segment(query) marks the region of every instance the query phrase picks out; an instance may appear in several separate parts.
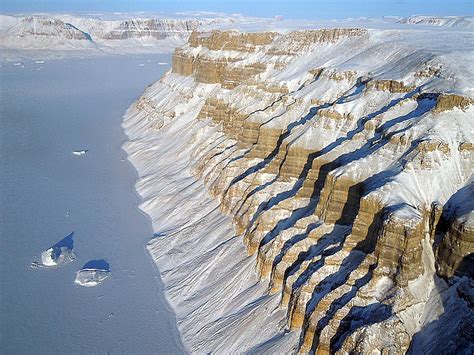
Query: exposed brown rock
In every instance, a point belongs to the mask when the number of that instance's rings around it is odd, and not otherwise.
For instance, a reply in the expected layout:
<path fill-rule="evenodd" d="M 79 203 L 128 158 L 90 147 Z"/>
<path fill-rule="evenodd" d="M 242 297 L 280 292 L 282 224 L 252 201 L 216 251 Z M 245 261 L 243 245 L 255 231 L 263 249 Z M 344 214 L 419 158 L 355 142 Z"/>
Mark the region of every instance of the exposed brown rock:
<path fill-rule="evenodd" d="M 211 50 L 230 50 L 248 52 L 253 52 L 256 46 L 269 45 L 277 35 L 276 33 L 272 32 L 250 33 L 242 33 L 235 31 L 224 31 L 214 30 L 209 33 L 200 33 L 194 30 L 191 34 L 188 41 L 191 47 L 203 46 Z"/>
<path fill-rule="evenodd" d="M 393 80 L 372 80 L 367 83 L 367 89 L 372 89 L 382 91 L 388 91 L 392 93 L 406 93 L 414 90 L 415 86 L 414 85 L 410 85 L 408 86 L 401 82 Z"/>
<path fill-rule="evenodd" d="M 434 111 L 439 113 L 457 108 L 464 110 L 468 108 L 473 102 L 469 97 L 453 94 L 440 94 Z"/>
<path fill-rule="evenodd" d="M 407 290 L 411 282 L 430 272 L 424 263 L 434 243 L 439 276 L 471 275 L 474 240 L 471 212 L 452 216 L 435 200 L 415 206 L 382 198 L 382 188 L 390 184 L 396 175 L 409 169 L 432 170 L 437 174 L 435 157 L 458 154 L 455 146 L 441 138 L 427 135 L 422 139 L 414 139 L 404 116 L 385 117 L 386 110 L 377 111 L 386 104 L 370 103 L 377 114 L 367 120 L 357 116 L 357 109 L 351 112 L 329 102 L 326 107 L 318 110 L 313 121 L 291 107 L 322 105 L 327 102 L 318 97 L 300 99 L 284 85 L 260 81 L 258 76 L 273 65 L 260 63 L 240 65 L 240 57 L 191 56 L 191 51 L 178 49 L 173 56 L 173 73 L 191 76 L 199 83 L 219 83 L 230 95 L 218 94 L 207 98 L 197 118 L 217 131 L 223 142 L 213 140 L 193 165 L 193 174 L 205 181 L 211 195 L 219 200 L 222 211 L 232 216 L 236 234 L 241 236 L 249 255 L 256 255 L 256 271 L 262 279 L 268 278 L 271 292 L 281 292 L 281 306 L 287 309 L 287 323 L 290 328 L 301 332 L 300 352 L 335 353 L 335 341 L 341 353 L 360 352 L 405 353 L 410 345 L 411 337 L 400 313 L 427 300 L 415 300 Z M 190 47 L 202 46 L 212 50 L 224 49 L 241 52 L 252 52 L 262 45 L 266 54 L 279 57 L 275 68 L 282 67 L 303 49 L 315 43 L 332 43 L 340 39 L 365 36 L 366 31 L 355 29 L 326 29 L 314 31 L 299 31 L 284 35 L 269 33 L 258 35 L 216 31 L 206 34 L 192 33 Z M 423 93 L 407 100 L 437 99 L 436 113 L 458 107 L 464 110 L 472 103 L 471 99 L 459 95 Z M 363 97 L 372 94 L 370 90 L 386 91 L 386 95 L 413 92 L 417 87 L 393 80 L 368 80 Z M 309 71 L 316 79 L 321 75 L 338 85 L 361 81 L 356 71 L 338 72 L 315 67 Z M 377 304 L 387 315 L 379 321 L 359 327 L 359 311 Z M 298 145 L 298 139 L 307 129 L 322 130 L 306 145 Z M 328 145 L 318 142 L 335 125 L 340 135 Z M 467 158 L 474 145 L 466 140 L 456 148 Z M 153 103 L 141 99 L 138 104 L 144 110 L 153 109 Z M 420 117 L 432 120 L 431 105 Z M 428 70 L 415 76 L 439 75 L 437 71 Z M 373 331 L 378 337 L 369 341 L 365 331 Z M 389 285 L 389 289 L 380 291 L 380 280 Z M 233 101 L 234 96 L 251 105 Z M 365 160 L 377 159 L 373 166 Z M 165 117 L 171 118 L 175 115 L 166 112 Z"/>

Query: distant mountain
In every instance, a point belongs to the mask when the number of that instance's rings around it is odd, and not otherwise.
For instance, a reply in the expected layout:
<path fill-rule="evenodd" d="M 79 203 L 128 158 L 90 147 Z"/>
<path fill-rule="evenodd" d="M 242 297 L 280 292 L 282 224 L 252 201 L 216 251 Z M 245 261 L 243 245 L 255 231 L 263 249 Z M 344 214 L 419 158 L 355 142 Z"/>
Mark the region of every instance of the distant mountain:
<path fill-rule="evenodd" d="M 465 27 L 474 28 L 474 16 L 445 16 L 441 17 L 431 16 L 412 16 L 410 17 L 401 19 L 397 23 L 410 24 L 419 24 L 436 26 L 455 27 Z"/>
<path fill-rule="evenodd" d="M 223 23 L 232 23 L 238 20 L 234 17 L 212 18 L 169 19 L 147 18 L 141 18 L 125 20 L 104 20 L 66 15 L 42 15 L 38 16 L 17 17 L 11 16 L 1 16 L 0 37 L 0 47 L 15 49 L 73 50 L 77 49 L 122 50 L 145 47 L 149 50 L 161 51 L 159 49 L 182 45 L 187 39 L 192 31 L 202 26 Z"/>

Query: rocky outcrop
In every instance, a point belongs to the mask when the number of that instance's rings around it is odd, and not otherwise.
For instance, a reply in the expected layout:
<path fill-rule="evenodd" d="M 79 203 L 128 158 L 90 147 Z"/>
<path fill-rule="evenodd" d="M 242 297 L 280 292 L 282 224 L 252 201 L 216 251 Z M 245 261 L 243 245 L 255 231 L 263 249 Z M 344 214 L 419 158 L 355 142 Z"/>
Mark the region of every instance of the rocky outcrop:
<path fill-rule="evenodd" d="M 438 232 L 442 237 L 440 244 L 437 250 L 437 259 L 438 273 L 445 278 L 452 278 L 454 275 L 474 277 L 474 255 L 472 251 L 474 248 L 474 184 L 471 180 L 467 185 L 458 191 L 447 203 L 438 223 Z"/>
<path fill-rule="evenodd" d="M 425 65 L 408 52 L 403 66 L 397 66 L 396 76 L 388 69 L 400 64 L 400 53 L 383 52 L 379 58 L 398 58 L 389 63 L 384 59 L 359 66 L 363 51 L 355 58 L 342 49 L 359 47 L 371 52 L 382 36 L 373 37 L 364 29 L 323 29 L 287 33 L 193 32 L 188 44 L 174 52 L 172 69 L 150 93 L 150 101 L 140 100 L 131 126 L 134 131 L 168 135 L 182 119 L 189 127 L 187 148 L 193 152 L 187 163 L 196 181 L 200 181 L 233 222 L 234 236 L 242 243 L 261 282 L 268 282 L 268 300 L 278 298 L 279 309 L 285 314 L 280 335 L 274 333 L 257 344 L 255 339 L 237 341 L 241 351 L 277 349 L 277 344 L 285 344 L 284 333 L 297 334 L 292 352 L 345 353 L 358 352 L 404 353 L 417 347 L 424 325 L 437 318 L 432 305 L 439 297 L 436 284 L 452 290 L 459 277 L 471 278 L 473 245 L 471 199 L 463 189 L 468 186 L 474 162 L 471 150 L 474 136 L 468 128 L 472 121 L 471 97 L 460 94 L 439 93 L 435 86 L 442 82 L 443 74 L 419 75 L 419 68 Z M 233 313 L 234 299 L 250 290 L 241 286 L 226 299 L 212 299 L 232 314 L 232 324 L 238 324 L 241 318 L 250 325 L 253 319 L 243 310 Z M 466 299 L 451 290 L 449 302 L 468 313 L 457 315 L 461 330 L 466 333 L 473 310 Z M 224 321 L 220 317 L 189 336 L 196 351 L 217 351 L 196 340 L 209 328 Z M 187 243 L 176 241 L 176 248 L 170 246 L 167 257 L 181 252 Z M 235 276 L 229 283 L 212 285 L 228 291 L 239 280 Z M 220 262 L 201 256 L 206 268 Z M 202 281 L 195 294 L 212 287 Z M 322 64 L 343 62 L 343 69 Z M 223 332 L 236 330 L 226 322 Z M 161 121 L 158 129 L 152 122 Z M 245 341 L 254 344 L 248 349 Z"/>
<path fill-rule="evenodd" d="M 94 49 L 126 51 L 138 46 L 143 50 L 154 52 L 169 52 L 175 47 L 184 43 L 190 36 L 192 32 L 202 26 L 236 21 L 234 17 L 196 18 L 182 19 L 150 18 L 140 18 L 125 20 L 102 20 L 91 18 L 66 15 L 50 15 L 36 16 L 8 17 L 12 23 L 11 27 L 3 30 L 0 36 L 0 46 L 11 49 L 43 49 L 47 50 Z"/>
<path fill-rule="evenodd" d="M 38 36 L 43 37 L 60 37 L 67 40 L 81 40 L 86 41 L 91 39 L 89 35 L 71 24 L 62 21 L 58 19 L 52 19 L 29 16 L 23 19 L 12 29 L 10 31 L 16 33 L 16 36 L 21 38 L 30 36 L 34 37 Z"/>
<path fill-rule="evenodd" d="M 180 21 L 171 19 L 130 19 L 132 20 L 118 21 L 112 29 L 93 32 L 94 36 L 95 37 L 106 40 L 118 40 L 138 38 L 148 37 L 152 37 L 156 39 L 163 39 L 170 36 L 178 36 L 183 38 L 187 38 L 191 32 L 203 24 L 204 22 L 197 19 L 193 20 L 184 20 Z"/>
<path fill-rule="evenodd" d="M 254 52 L 257 46 L 261 46 L 270 44 L 276 36 L 278 34 L 272 32 L 252 33 L 241 33 L 237 31 L 225 31 L 215 30 L 209 33 L 202 33 L 194 31 L 189 38 L 188 42 L 190 47 L 198 47 L 200 46 L 208 48 L 209 50 L 228 51 L 250 52 Z"/>
<path fill-rule="evenodd" d="M 438 113 L 450 110 L 457 108 L 464 110 L 468 108 L 472 104 L 473 100 L 468 97 L 452 94 L 443 94 L 439 96 L 435 110 Z"/>

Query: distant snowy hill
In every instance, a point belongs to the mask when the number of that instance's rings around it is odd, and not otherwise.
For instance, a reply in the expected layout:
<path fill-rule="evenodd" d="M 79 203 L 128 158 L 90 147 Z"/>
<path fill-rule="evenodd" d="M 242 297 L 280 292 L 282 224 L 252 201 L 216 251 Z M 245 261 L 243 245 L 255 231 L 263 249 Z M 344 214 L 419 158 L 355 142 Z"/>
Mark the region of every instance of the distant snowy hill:
<path fill-rule="evenodd" d="M 447 16 L 443 17 L 423 16 L 412 16 L 410 17 L 402 19 L 397 22 L 404 24 L 419 24 L 436 26 L 455 27 L 465 27 L 474 28 L 474 16 Z"/>
<path fill-rule="evenodd" d="M 134 51 L 138 50 L 157 51 L 170 51 L 175 47 L 183 44 L 187 39 L 192 31 L 202 26 L 224 23 L 233 24 L 242 18 L 236 17 L 181 18 L 145 18 L 110 20 L 64 15 L 37 15 L 22 17 L 8 16 L 2 15 L 0 19 L 0 47 L 11 49 L 73 50 L 94 49 L 105 51 Z"/>
<path fill-rule="evenodd" d="M 350 19 L 334 21 L 306 20 L 287 20 L 281 21 L 277 19 L 244 17 L 239 15 L 200 12 L 194 13 L 175 13 L 173 18 L 165 18 L 161 15 L 153 17 L 148 14 L 126 14 L 92 15 L 85 16 L 62 14 L 41 14 L 26 16 L 14 16 L 0 15 L 0 48 L 10 51 L 19 49 L 24 50 L 67 51 L 87 50 L 91 53 L 171 52 L 176 47 L 183 45 L 193 30 L 228 29 L 237 29 L 246 31 L 293 30 L 307 28 L 357 27 L 370 25 L 371 28 L 404 27 L 408 25 L 421 25 L 463 28 L 474 28 L 472 16 L 444 17 L 413 16 L 408 18 L 390 17 L 379 19 Z"/>
<path fill-rule="evenodd" d="M 58 19 L 52 19 L 30 16 L 21 19 L 0 36 L 0 43 L 3 47 L 27 49 L 41 49 L 48 48 L 55 49 L 94 48 L 95 46 L 91 36 L 86 32 L 82 31 L 72 24 L 64 22 Z"/>

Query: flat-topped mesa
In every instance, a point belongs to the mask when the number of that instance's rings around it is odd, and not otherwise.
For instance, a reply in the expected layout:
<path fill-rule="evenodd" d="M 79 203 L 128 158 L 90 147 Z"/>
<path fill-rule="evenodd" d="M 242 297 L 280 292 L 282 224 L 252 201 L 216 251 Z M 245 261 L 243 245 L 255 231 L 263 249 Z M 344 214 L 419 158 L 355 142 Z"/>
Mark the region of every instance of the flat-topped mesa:
<path fill-rule="evenodd" d="M 349 29 L 330 29 L 295 31 L 285 34 L 274 32 L 249 33 L 234 31 L 220 31 L 216 30 L 206 33 L 193 31 L 188 41 L 188 47 L 176 49 L 173 55 L 172 73 L 187 76 L 193 75 L 198 82 L 209 83 L 221 83 L 224 88 L 232 89 L 243 82 L 254 78 L 267 69 L 268 65 L 261 61 L 240 64 L 239 62 L 249 54 L 259 51 L 270 57 L 277 57 L 282 56 L 283 60 L 269 60 L 273 68 L 284 68 L 288 62 L 287 55 L 300 55 L 310 50 L 312 45 L 334 43 L 345 38 L 359 37 L 367 34 L 367 30 L 347 28 Z M 331 79 L 338 81 L 346 79 L 356 75 L 355 71 L 333 72 Z M 212 53 L 198 51 L 197 55 L 193 49 L 203 48 Z"/>
<path fill-rule="evenodd" d="M 277 39 L 272 47 L 269 49 L 268 54 L 275 55 L 300 55 L 301 51 L 308 50 L 312 45 L 320 43 L 334 43 L 342 39 L 349 38 L 361 37 L 368 34 L 367 29 L 351 28 L 334 28 L 332 29 L 300 30 L 291 32 L 288 34 Z"/>
<path fill-rule="evenodd" d="M 405 353 L 423 326 L 437 319 L 428 309 L 441 297 L 454 297 L 449 301 L 463 309 L 467 306 L 451 291 L 438 295 L 437 282 L 460 276 L 472 277 L 472 256 L 474 252 L 472 209 L 466 202 L 468 194 L 460 193 L 456 203 L 448 201 L 464 186 L 472 173 L 474 142 L 472 134 L 472 98 L 450 93 L 436 62 L 426 58 L 420 63 L 418 55 L 402 46 L 394 54 L 393 45 L 373 46 L 384 36 L 371 37 L 372 32 L 356 29 L 323 29 L 285 34 L 264 33 L 259 36 L 248 33 L 216 31 L 207 34 L 193 33 L 188 45 L 176 50 L 173 59 L 173 73 L 166 75 L 165 82 L 176 82 L 180 107 L 189 102 L 186 119 L 191 131 L 192 156 L 189 165 L 194 176 L 205 184 L 210 195 L 218 200 L 222 212 L 230 215 L 236 236 L 240 236 L 261 280 L 268 279 L 270 293 L 280 293 L 280 306 L 286 310 L 288 327 L 300 333 L 300 352 L 389 351 Z M 169 115 L 170 107 L 163 108 L 161 114 L 153 115 L 148 110 L 160 110 L 159 105 L 142 100 L 136 105 L 157 122 Z M 453 214 L 450 204 L 465 207 Z M 166 122 L 179 120 L 182 113 L 177 113 Z M 453 92 L 471 92 L 460 85 Z"/>
<path fill-rule="evenodd" d="M 223 51 L 255 52 L 257 46 L 262 46 L 270 44 L 278 34 L 274 32 L 243 33 L 238 31 L 226 31 L 214 30 L 209 33 L 194 31 L 191 34 L 188 41 L 190 47 L 197 47 L 201 46 L 210 49 L 208 50 Z"/>
<path fill-rule="evenodd" d="M 173 55 L 172 72 L 184 76 L 194 76 L 197 82 L 212 84 L 217 83 L 222 84 L 223 88 L 232 89 L 239 85 L 246 80 L 252 78 L 266 70 L 267 66 L 262 63 L 255 63 L 231 66 L 229 64 L 238 62 L 239 58 L 221 58 L 215 59 L 203 56 L 190 56 L 181 49 L 177 48 Z"/>

